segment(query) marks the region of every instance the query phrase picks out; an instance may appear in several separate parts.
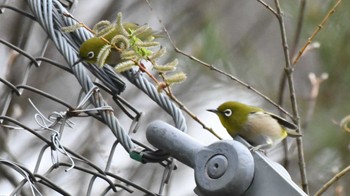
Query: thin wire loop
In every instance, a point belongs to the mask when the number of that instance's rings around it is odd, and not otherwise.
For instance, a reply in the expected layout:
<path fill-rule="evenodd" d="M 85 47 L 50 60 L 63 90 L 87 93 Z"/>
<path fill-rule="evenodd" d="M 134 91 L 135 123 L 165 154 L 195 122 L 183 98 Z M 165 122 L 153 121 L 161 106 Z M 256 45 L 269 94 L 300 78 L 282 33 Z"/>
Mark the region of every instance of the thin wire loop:
<path fill-rule="evenodd" d="M 38 22 L 47 32 L 59 50 L 71 65 L 78 61 L 78 58 L 76 52 L 77 45 L 70 45 L 77 42 L 69 35 L 63 33 L 59 30 L 63 26 L 71 26 L 78 23 L 75 20 L 62 14 L 63 13 L 69 13 L 57 0 L 48 1 L 34 0 L 28 0 L 30 6 Z M 136 83 L 133 83 L 148 95 L 155 101 L 173 117 L 176 127 L 183 131 L 187 130 L 185 119 L 180 111 L 170 99 L 163 95 L 158 93 L 155 87 L 139 74 L 135 80 L 135 73 L 130 71 L 125 74 L 128 79 Z M 134 153 L 135 146 L 114 115 L 110 112 L 102 110 L 100 112 L 102 118 L 120 142 L 126 151 L 130 153 Z M 71 68 L 73 72 L 82 86 L 85 92 L 88 92 L 94 85 L 88 76 L 84 67 L 80 62 Z M 73 33 L 80 42 L 81 42 L 92 36 L 86 29 L 80 28 Z M 90 99 L 97 109 L 98 108 L 103 107 L 107 105 L 100 94 L 97 94 Z"/>
<path fill-rule="evenodd" d="M 136 159 L 142 162 L 157 162 L 164 167 L 164 178 L 161 183 L 162 190 L 169 176 L 169 170 L 173 162 L 169 155 L 159 150 L 153 150 L 142 143 L 131 139 L 128 134 L 138 130 L 143 113 L 135 108 L 119 95 L 125 88 L 123 82 L 110 66 L 104 66 L 102 70 L 92 65 L 79 63 L 74 66 L 65 66 L 44 57 L 48 41 L 43 45 L 40 57 L 34 57 L 26 51 L 4 40 L 0 40 L 1 43 L 14 50 L 29 60 L 23 82 L 18 85 L 14 85 L 5 79 L 0 78 L 0 82 L 4 83 L 10 90 L 7 101 L 11 107 L 13 94 L 20 98 L 24 89 L 43 97 L 47 98 L 55 104 L 59 103 L 68 109 L 60 112 L 54 111 L 47 115 L 38 108 L 29 100 L 36 111 L 34 118 L 39 128 L 33 129 L 20 121 L 7 116 L 8 108 L 3 109 L 0 118 L 0 126 L 10 128 L 24 130 L 32 134 L 43 143 L 33 172 L 19 165 L 20 170 L 14 166 L 10 166 L 20 173 L 26 174 L 21 182 L 17 186 L 12 195 L 18 194 L 27 183 L 39 183 L 64 195 L 70 194 L 49 180 L 49 176 L 55 170 L 66 167 L 66 171 L 77 170 L 91 174 L 93 179 L 100 178 L 108 183 L 102 194 L 107 194 L 111 189 L 115 192 L 123 189 L 130 193 L 137 189 L 147 195 L 159 195 L 147 189 L 110 172 L 111 165 L 115 149 L 120 144 L 129 153 L 139 152 L 141 159 Z M 73 117 L 87 117 L 91 116 L 104 123 L 110 128 L 116 139 L 110 150 L 109 158 L 104 171 L 96 164 L 75 151 L 71 150 L 62 144 L 61 137 L 66 128 L 74 128 Z M 73 33 L 62 33 L 61 27 L 71 25 L 76 22 L 70 18 L 63 15 L 67 11 L 58 0 L 27 0 L 33 15 L 26 16 L 38 22 L 48 34 L 48 36 L 66 59 L 69 65 L 77 61 L 77 50 L 81 43 L 92 36 L 89 32 L 82 28 Z M 34 66 L 39 67 L 42 62 L 46 62 L 67 72 L 75 75 L 85 94 L 75 107 L 61 99 L 27 84 L 27 80 L 33 70 Z M 132 71 L 123 75 L 139 88 L 168 113 L 173 117 L 176 127 L 186 132 L 186 123 L 182 113 L 170 99 L 164 95 L 158 93 L 154 85 L 144 78 L 142 73 L 136 73 Z M 114 111 L 104 100 L 99 90 L 100 88 L 107 92 L 126 115 L 132 119 L 132 123 L 126 132 L 114 115 Z M 52 165 L 41 176 L 38 172 L 45 168 L 40 166 L 45 160 L 45 153 L 50 148 Z M 97 84 L 90 78 L 86 68 L 99 79 Z M 68 158 L 67 163 L 62 162 L 58 159 L 62 154 Z M 38 195 L 36 187 L 31 187 L 33 195 Z M 19 14 L 25 14 L 17 10 Z"/>

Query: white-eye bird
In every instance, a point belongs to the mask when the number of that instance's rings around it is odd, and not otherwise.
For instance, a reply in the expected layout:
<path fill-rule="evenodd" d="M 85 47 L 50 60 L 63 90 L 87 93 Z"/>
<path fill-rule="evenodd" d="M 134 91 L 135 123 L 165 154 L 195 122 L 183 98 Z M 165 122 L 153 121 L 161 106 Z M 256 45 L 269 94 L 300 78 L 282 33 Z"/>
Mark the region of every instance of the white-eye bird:
<path fill-rule="evenodd" d="M 93 37 L 89 39 L 82 43 L 79 50 L 79 55 L 81 59 L 87 62 L 92 63 L 96 63 L 100 52 L 102 48 L 110 42 L 111 42 L 114 37 L 121 34 L 120 30 L 115 28 L 110 32 L 102 37 L 105 39 L 103 39 L 100 37 Z M 152 41 L 153 39 L 161 37 L 161 33 L 153 31 L 150 27 L 146 26 L 141 26 L 137 24 L 133 23 L 124 23 L 123 25 L 124 29 L 130 33 L 142 27 L 144 29 L 141 33 L 137 35 L 137 39 L 144 41 Z M 110 52 L 107 57 L 105 62 L 106 64 L 115 65 L 121 61 L 120 51 L 118 51 L 112 47 Z"/>
<path fill-rule="evenodd" d="M 243 138 L 253 146 L 251 149 L 253 151 L 261 149 L 266 149 L 275 145 L 281 141 L 288 136 L 294 137 L 298 137 L 302 136 L 297 132 L 296 133 L 297 126 L 278 116 L 274 114 L 264 111 L 262 108 L 251 106 L 237 102 L 231 101 L 222 104 L 216 109 L 211 109 L 207 110 L 216 114 L 217 114 L 222 124 L 233 138 L 238 135 Z"/>

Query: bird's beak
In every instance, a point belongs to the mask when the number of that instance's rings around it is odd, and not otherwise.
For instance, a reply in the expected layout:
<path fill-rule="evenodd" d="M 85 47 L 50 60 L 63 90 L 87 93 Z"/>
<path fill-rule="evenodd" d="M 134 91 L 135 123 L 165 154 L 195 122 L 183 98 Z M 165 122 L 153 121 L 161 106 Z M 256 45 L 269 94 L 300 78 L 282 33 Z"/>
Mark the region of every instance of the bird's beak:
<path fill-rule="evenodd" d="M 219 113 L 219 111 L 215 109 L 207 109 L 207 111 L 215 113 Z"/>

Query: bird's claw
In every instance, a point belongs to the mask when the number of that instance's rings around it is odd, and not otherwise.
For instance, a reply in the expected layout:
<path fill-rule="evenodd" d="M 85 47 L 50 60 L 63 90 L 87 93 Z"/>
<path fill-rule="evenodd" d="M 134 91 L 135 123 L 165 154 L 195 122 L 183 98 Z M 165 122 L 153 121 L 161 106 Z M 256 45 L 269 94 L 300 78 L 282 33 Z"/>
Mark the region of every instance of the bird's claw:
<path fill-rule="evenodd" d="M 248 147 L 249 150 L 253 152 L 259 151 L 260 152 L 265 154 L 265 150 L 261 149 L 261 146 L 259 145 L 257 146 L 252 146 Z"/>

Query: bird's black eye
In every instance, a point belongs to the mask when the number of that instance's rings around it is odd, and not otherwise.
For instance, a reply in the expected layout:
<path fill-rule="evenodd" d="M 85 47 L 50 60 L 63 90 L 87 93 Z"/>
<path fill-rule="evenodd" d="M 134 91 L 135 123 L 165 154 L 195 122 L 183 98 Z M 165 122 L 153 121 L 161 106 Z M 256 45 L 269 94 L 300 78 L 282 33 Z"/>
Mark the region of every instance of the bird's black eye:
<path fill-rule="evenodd" d="M 231 109 L 227 109 L 223 111 L 224 115 L 227 117 L 231 116 L 232 114 L 232 110 Z"/>
<path fill-rule="evenodd" d="M 95 58 L 94 57 L 95 55 L 93 51 L 91 51 L 87 53 L 88 60 L 89 59 Z"/>

